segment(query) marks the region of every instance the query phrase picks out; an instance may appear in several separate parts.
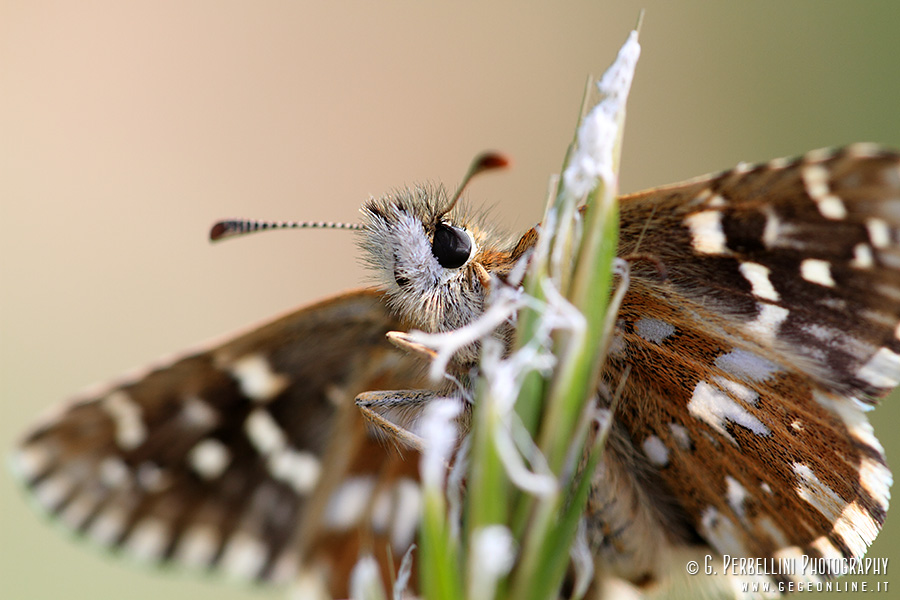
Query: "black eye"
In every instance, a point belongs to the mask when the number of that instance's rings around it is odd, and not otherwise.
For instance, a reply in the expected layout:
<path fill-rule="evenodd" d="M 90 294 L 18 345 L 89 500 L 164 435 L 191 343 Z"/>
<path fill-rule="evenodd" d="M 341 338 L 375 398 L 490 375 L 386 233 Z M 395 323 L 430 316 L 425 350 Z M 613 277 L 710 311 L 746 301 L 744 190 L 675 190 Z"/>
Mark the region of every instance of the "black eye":
<path fill-rule="evenodd" d="M 454 269 L 463 266 L 470 256 L 472 245 L 470 237 L 462 229 L 444 224 L 439 222 L 436 227 L 432 245 L 432 253 L 442 267 Z"/>

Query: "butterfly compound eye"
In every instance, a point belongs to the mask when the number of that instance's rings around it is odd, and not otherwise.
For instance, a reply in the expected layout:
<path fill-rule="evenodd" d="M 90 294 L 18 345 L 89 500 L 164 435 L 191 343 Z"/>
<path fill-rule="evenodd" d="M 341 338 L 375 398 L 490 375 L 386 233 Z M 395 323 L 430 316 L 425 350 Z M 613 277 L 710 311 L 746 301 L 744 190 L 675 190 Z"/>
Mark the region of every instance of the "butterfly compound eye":
<path fill-rule="evenodd" d="M 466 232 L 459 228 L 440 223 L 436 226 L 432 246 L 432 253 L 443 268 L 456 269 L 465 264 L 471 254 L 472 244 L 471 239 Z"/>

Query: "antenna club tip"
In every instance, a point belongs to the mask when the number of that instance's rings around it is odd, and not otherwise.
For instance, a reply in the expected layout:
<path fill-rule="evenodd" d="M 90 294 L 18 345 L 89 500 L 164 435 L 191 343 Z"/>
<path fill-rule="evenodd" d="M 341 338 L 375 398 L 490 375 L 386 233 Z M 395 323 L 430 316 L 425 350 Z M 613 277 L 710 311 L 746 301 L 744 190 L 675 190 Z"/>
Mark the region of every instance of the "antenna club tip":
<path fill-rule="evenodd" d="M 509 167 L 512 163 L 511 159 L 507 155 L 497 152 L 489 151 L 483 153 L 477 157 L 473 166 L 475 172 L 480 172 L 489 170 L 505 168 Z"/>
<path fill-rule="evenodd" d="M 209 237 L 210 241 L 218 241 L 227 236 L 230 230 L 229 225 L 227 221 L 219 221 L 214 224 L 211 228 L 209 233 Z"/>

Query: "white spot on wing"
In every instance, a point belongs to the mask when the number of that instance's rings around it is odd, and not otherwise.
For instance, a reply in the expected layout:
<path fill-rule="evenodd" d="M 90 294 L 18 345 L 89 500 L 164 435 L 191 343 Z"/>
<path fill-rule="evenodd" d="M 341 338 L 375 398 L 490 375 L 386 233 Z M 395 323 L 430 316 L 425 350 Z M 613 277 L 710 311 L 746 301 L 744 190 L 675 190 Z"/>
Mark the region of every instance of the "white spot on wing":
<path fill-rule="evenodd" d="M 704 187 L 689 203 L 691 207 L 705 205 L 708 201 L 713 195 L 712 189 L 708 187 Z"/>
<path fill-rule="evenodd" d="M 818 551 L 825 559 L 834 560 L 843 560 L 844 556 L 827 537 L 823 536 L 813 541 L 810 546 Z"/>
<path fill-rule="evenodd" d="M 900 356 L 886 347 L 882 347 L 876 352 L 868 362 L 858 369 L 857 373 L 857 377 L 875 387 L 884 388 L 891 388 L 896 386 L 900 381 Z"/>
<path fill-rule="evenodd" d="M 182 406 L 180 417 L 191 428 L 206 430 L 210 429 L 217 425 L 219 418 L 217 411 L 208 403 L 199 397 L 192 396 L 187 398 Z"/>
<path fill-rule="evenodd" d="M 895 302 L 900 302 L 900 289 L 890 284 L 876 283 L 872 286 L 876 292 L 885 296 L 889 299 Z"/>
<path fill-rule="evenodd" d="M 724 371 L 740 379 L 755 381 L 763 381 L 767 379 L 773 374 L 779 371 L 778 365 L 754 353 L 740 349 L 736 349 L 715 358 L 715 365 Z"/>
<path fill-rule="evenodd" d="M 319 459 L 311 452 L 294 449 L 288 445 L 286 434 L 266 408 L 255 408 L 248 416 L 245 422 L 245 431 L 252 444 L 260 454 L 268 458 L 267 463 L 270 475 L 280 481 L 287 483 L 299 494 L 308 494 L 314 489 L 320 477 L 321 467 Z"/>
<path fill-rule="evenodd" d="M 198 442 L 188 453 L 188 461 L 195 472 L 200 475 L 203 479 L 210 480 L 218 478 L 225 470 L 228 466 L 231 460 L 231 454 L 227 447 L 219 440 L 211 438 L 207 438 Z"/>
<path fill-rule="evenodd" d="M 219 536 L 216 529 L 212 526 L 207 524 L 195 524 L 183 532 L 177 544 L 175 551 L 175 558 L 185 566 L 197 568 L 207 566 L 211 564 L 217 552 L 219 545 Z"/>
<path fill-rule="evenodd" d="M 717 208 L 727 205 L 726 201 L 721 195 L 717 194 L 712 194 L 707 203 L 707 206 Z"/>
<path fill-rule="evenodd" d="M 746 489 L 734 478 L 729 475 L 725 475 L 726 487 L 726 497 L 730 507 L 739 518 L 743 520 L 746 515 L 744 504 L 749 495 Z"/>
<path fill-rule="evenodd" d="M 244 426 L 245 432 L 254 448 L 262 455 L 267 455 L 282 449 L 287 445 L 285 433 L 267 410 L 263 408 L 256 408 L 250 412 L 245 421 Z"/>
<path fill-rule="evenodd" d="M 880 528 L 877 523 L 866 510 L 855 501 L 846 506 L 836 523 L 833 531 L 844 541 L 854 557 L 861 557 L 878 534 Z"/>
<path fill-rule="evenodd" d="M 737 175 L 742 175 L 749 172 L 753 166 L 752 164 L 745 161 L 741 161 L 731 170 L 730 174 Z"/>
<path fill-rule="evenodd" d="M 373 504 L 371 520 L 372 529 L 377 533 L 382 533 L 387 530 L 391 519 L 391 510 L 394 505 L 391 490 L 383 489 L 377 494 Z"/>
<path fill-rule="evenodd" d="M 13 455 L 11 459 L 11 465 L 15 475 L 24 481 L 31 480 L 45 473 L 51 462 L 51 453 L 45 445 L 38 443 L 31 443 L 18 449 Z"/>
<path fill-rule="evenodd" d="M 33 490 L 34 496 L 40 505 L 44 508 L 50 511 L 55 510 L 58 505 L 71 493 L 74 488 L 74 482 L 69 476 L 62 473 L 57 473 L 47 477 L 38 484 Z"/>
<path fill-rule="evenodd" d="M 872 356 L 876 349 L 874 346 L 863 340 L 849 335 L 840 329 L 819 324 L 812 323 L 801 326 L 801 330 L 824 343 L 825 346 L 832 347 L 838 347 L 852 357 L 857 361 L 861 361 Z"/>
<path fill-rule="evenodd" d="M 350 395 L 350 391 L 344 386 L 339 386 L 333 383 L 325 386 L 323 391 L 326 398 L 332 406 L 339 408 L 344 406 L 345 404 L 353 399 Z"/>
<path fill-rule="evenodd" d="M 306 566 L 301 566 L 301 570 L 292 577 L 289 593 L 290 599 L 315 600 L 330 600 L 332 597 L 324 580 L 322 569 Z"/>
<path fill-rule="evenodd" d="M 722 213 L 718 210 L 709 210 L 695 213 L 687 217 L 685 221 L 692 235 L 692 246 L 696 252 L 703 254 L 727 254 L 726 239 L 722 224 Z"/>
<path fill-rule="evenodd" d="M 870 142 L 854 142 L 846 147 L 845 149 L 847 156 L 860 159 L 869 158 L 875 158 L 884 154 L 881 147 L 878 144 Z"/>
<path fill-rule="evenodd" d="M 736 443 L 735 439 L 726 431 L 726 421 L 742 426 L 757 435 L 765 436 L 770 434 L 770 430 L 756 417 L 746 409 L 735 402 L 728 394 L 704 381 L 700 381 L 697 385 L 688 404 L 688 410 L 695 417 L 707 423 L 732 443 Z"/>
<path fill-rule="evenodd" d="M 651 435 L 644 439 L 642 446 L 644 452 L 652 464 L 658 467 L 664 467 L 668 464 L 669 458 L 669 453 L 668 449 L 659 437 Z"/>
<path fill-rule="evenodd" d="M 753 295 L 759 298 L 776 302 L 780 300 L 780 296 L 769 279 L 770 269 L 758 263 L 750 262 L 742 262 L 739 267 L 740 272 L 751 285 Z"/>
<path fill-rule="evenodd" d="M 145 441 L 147 434 L 142 418 L 142 409 L 128 394 L 121 390 L 113 392 L 102 401 L 102 407 L 113 420 L 116 442 L 122 450 L 132 450 L 138 447 Z"/>
<path fill-rule="evenodd" d="M 256 577 L 265 563 L 267 553 L 265 545 L 255 537 L 244 531 L 238 530 L 230 537 L 225 546 L 220 564 L 226 573 L 240 580 L 250 580 Z"/>
<path fill-rule="evenodd" d="M 827 218 L 835 220 L 844 219 L 847 215 L 847 211 L 842 201 L 838 196 L 832 195 L 828 195 L 818 200 L 817 204 L 820 213 Z"/>
<path fill-rule="evenodd" d="M 655 344 L 660 344 L 673 334 L 676 330 L 675 326 L 667 322 L 653 318 L 640 318 L 635 323 L 635 330 L 640 337 Z"/>
<path fill-rule="evenodd" d="M 135 525 L 128 537 L 126 544 L 133 557 L 141 561 L 149 562 L 159 560 L 164 552 L 169 541 L 169 535 L 168 528 L 162 520 L 157 518 L 145 518 Z"/>
<path fill-rule="evenodd" d="M 391 544 L 396 551 L 405 551 L 414 539 L 418 525 L 422 502 L 420 487 L 415 481 L 404 477 L 395 485 L 395 492 L 397 501 L 391 535 Z"/>
<path fill-rule="evenodd" d="M 867 456 L 862 458 L 859 469 L 860 483 L 862 487 L 866 490 L 876 504 L 882 509 L 886 511 L 889 503 L 889 489 L 892 482 L 892 475 L 889 469 L 884 465 Z"/>
<path fill-rule="evenodd" d="M 273 477 L 288 484 L 299 494 L 308 494 L 312 492 L 319 480 L 321 472 L 321 464 L 318 458 L 310 452 L 291 449 L 285 449 L 271 455 L 268 461 L 268 467 Z"/>
<path fill-rule="evenodd" d="M 797 485 L 795 489 L 798 495 L 822 514 L 827 519 L 832 522 L 837 521 L 847 504 L 834 490 L 820 480 L 807 464 L 794 462 L 792 466 L 797 479 Z"/>
<path fill-rule="evenodd" d="M 746 324 L 747 331 L 764 341 L 770 341 L 776 336 L 782 323 L 786 320 L 789 315 L 789 310 L 783 307 L 763 302 L 757 304 L 758 314 L 754 320 Z"/>
<path fill-rule="evenodd" d="M 759 399 L 759 394 L 745 385 L 723 377 L 716 376 L 712 380 L 723 389 L 729 392 L 736 398 L 747 404 L 756 404 Z"/>
<path fill-rule="evenodd" d="M 817 304 L 838 312 L 849 310 L 847 305 L 847 301 L 843 299 L 828 296 L 824 296 L 815 301 Z M 862 314 L 864 311 L 860 310 L 858 314 Z"/>
<path fill-rule="evenodd" d="M 771 207 L 765 207 L 762 209 L 766 219 L 762 237 L 763 244 L 768 248 L 779 246 L 794 247 L 799 243 L 791 238 L 790 234 L 796 231 L 797 227 L 782 221 Z"/>
<path fill-rule="evenodd" d="M 691 439 L 687 429 L 681 425 L 670 421 L 669 426 L 670 431 L 678 446 L 684 450 L 691 450 Z"/>
<path fill-rule="evenodd" d="M 239 383 L 242 391 L 248 398 L 261 402 L 266 402 L 271 400 L 283 391 L 289 385 L 289 379 L 284 375 L 275 373 L 267 359 L 260 354 L 251 354 L 235 360 L 227 369 Z"/>
<path fill-rule="evenodd" d="M 883 457 L 883 448 L 876 437 L 864 411 L 871 409 L 871 406 L 863 404 L 856 398 L 846 398 L 832 394 L 827 394 L 820 391 L 813 391 L 813 397 L 818 403 L 832 413 L 838 415 L 844 423 L 851 437 L 858 442 L 872 449 L 876 453 Z"/>
<path fill-rule="evenodd" d="M 826 168 L 819 164 L 806 165 L 802 170 L 802 175 L 808 195 L 815 201 L 820 212 L 824 217 L 835 220 L 844 219 L 847 215 L 847 210 L 840 198 L 830 193 L 828 182 L 828 172 Z"/>
<path fill-rule="evenodd" d="M 297 573 L 298 566 L 300 563 L 299 553 L 295 550 L 291 548 L 281 553 L 275 560 L 273 566 L 266 579 L 276 584 L 280 584 L 292 582 Z M 293 594 L 293 589 L 288 593 L 288 597 L 294 599 L 310 599 L 319 598 L 319 596 L 299 595 Z M 322 600 L 327 600 L 327 596 L 323 596 Z"/>
<path fill-rule="evenodd" d="M 886 247 L 890 244 L 890 229 L 887 222 L 879 218 L 871 217 L 866 220 L 866 224 L 871 244 L 874 248 L 882 249 Z"/>
<path fill-rule="evenodd" d="M 127 516 L 123 510 L 113 505 L 111 505 L 101 512 L 93 521 L 87 533 L 90 538 L 101 545 L 109 546 L 115 543 L 124 530 Z"/>
<path fill-rule="evenodd" d="M 828 195 L 828 171 L 821 165 L 806 165 L 801 172 L 804 185 L 806 185 L 806 192 L 813 200 L 817 200 L 823 196 Z"/>
<path fill-rule="evenodd" d="M 871 247 L 867 244 L 863 243 L 858 243 L 854 248 L 854 256 L 850 264 L 855 268 L 866 269 L 871 268 L 874 264 L 874 259 Z"/>
<path fill-rule="evenodd" d="M 347 478 L 333 494 L 325 511 L 324 520 L 326 526 L 338 530 L 344 530 L 354 526 L 361 520 L 368 508 L 375 482 L 371 476 L 362 476 Z"/>
<path fill-rule="evenodd" d="M 69 501 L 63 511 L 59 516 L 62 522 L 72 530 L 76 530 L 80 529 L 87 519 L 91 516 L 98 506 L 102 498 L 101 494 L 95 492 L 89 492 L 85 491 Z"/>
<path fill-rule="evenodd" d="M 144 461 L 138 465 L 136 472 L 136 479 L 138 483 L 143 489 L 153 493 L 162 491 L 170 485 L 172 481 L 168 472 L 152 461 Z"/>
<path fill-rule="evenodd" d="M 785 157 L 770 160 L 767 164 L 768 168 L 775 170 L 779 170 L 783 169 L 788 166 L 792 163 L 794 159 Z"/>
<path fill-rule="evenodd" d="M 834 156 L 834 150 L 831 148 L 822 148 L 809 151 L 803 156 L 803 162 L 807 164 L 823 162 Z"/>
<path fill-rule="evenodd" d="M 99 464 L 99 468 L 98 472 L 100 480 L 106 487 L 113 488 L 117 488 L 125 486 L 128 482 L 130 478 L 130 474 L 127 464 L 120 458 L 113 456 L 103 459 Z"/>
<path fill-rule="evenodd" d="M 720 513 L 714 507 L 708 506 L 701 515 L 700 530 L 706 540 L 718 551 L 724 553 L 749 556 L 745 545 L 742 541 L 744 535 L 733 521 Z"/>
<path fill-rule="evenodd" d="M 806 259 L 801 262 L 800 268 L 800 272 L 803 279 L 809 282 L 828 287 L 834 287 L 836 285 L 831 272 L 831 266 L 828 261 L 817 259 Z"/>

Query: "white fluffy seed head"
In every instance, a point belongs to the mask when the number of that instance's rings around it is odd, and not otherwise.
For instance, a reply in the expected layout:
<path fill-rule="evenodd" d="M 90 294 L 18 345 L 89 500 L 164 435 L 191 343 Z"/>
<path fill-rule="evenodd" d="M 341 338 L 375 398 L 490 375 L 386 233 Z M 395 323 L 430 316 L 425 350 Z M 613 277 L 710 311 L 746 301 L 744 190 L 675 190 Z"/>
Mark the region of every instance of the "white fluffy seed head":
<path fill-rule="evenodd" d="M 473 531 L 473 547 L 469 567 L 470 583 L 469 587 L 470 597 L 476 600 L 488 600 L 494 597 L 494 592 L 499 578 L 505 576 L 512 568 L 515 556 L 515 548 L 513 536 L 505 526 L 499 525 L 492 525 Z"/>
<path fill-rule="evenodd" d="M 639 56 L 641 50 L 636 31 L 632 31 L 619 52 L 616 59 L 597 84 L 603 98 L 583 120 L 578 132 L 576 148 L 563 175 L 566 191 L 577 198 L 584 197 L 596 187 L 600 178 L 611 184 L 615 179 L 614 151 L 620 127 L 619 120 L 624 111 Z"/>
<path fill-rule="evenodd" d="M 355 600 L 377 600 L 384 599 L 386 595 L 382 586 L 380 571 L 377 561 L 370 555 L 365 555 L 359 559 L 350 574 L 350 596 Z"/>
<path fill-rule="evenodd" d="M 420 465 L 423 487 L 439 490 L 443 488 L 446 469 L 457 441 L 457 429 L 456 420 L 461 407 L 458 401 L 446 399 L 438 399 L 429 403 L 422 421 L 422 438 L 428 441 L 423 453 Z"/>

